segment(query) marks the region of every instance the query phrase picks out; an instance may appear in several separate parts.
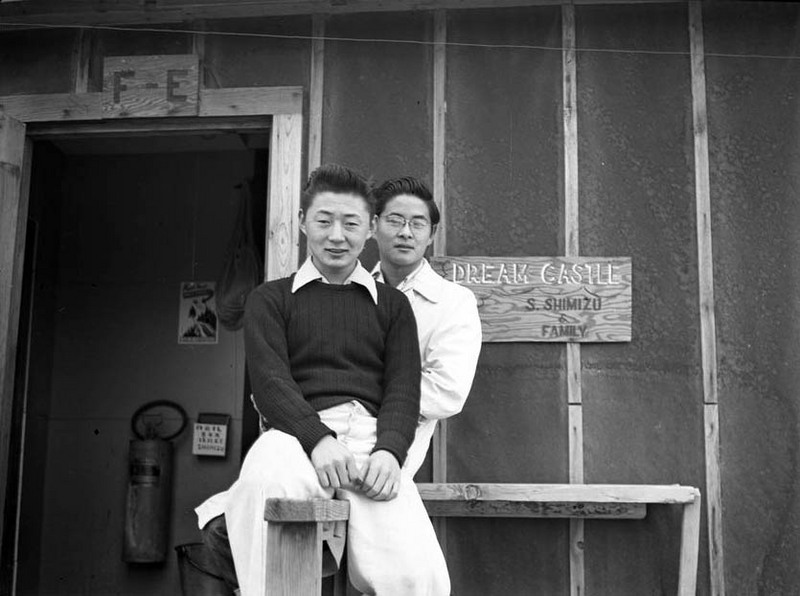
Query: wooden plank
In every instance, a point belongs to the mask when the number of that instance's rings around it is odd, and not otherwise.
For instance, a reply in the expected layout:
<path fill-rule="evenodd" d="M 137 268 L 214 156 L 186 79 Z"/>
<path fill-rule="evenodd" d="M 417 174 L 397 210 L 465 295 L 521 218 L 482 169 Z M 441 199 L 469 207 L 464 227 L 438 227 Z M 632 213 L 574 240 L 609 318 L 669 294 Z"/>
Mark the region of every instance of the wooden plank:
<path fill-rule="evenodd" d="M 199 116 L 247 116 L 268 114 L 279 115 L 302 114 L 303 87 L 287 87 L 224 88 L 220 89 L 203 89 L 200 93 Z"/>
<path fill-rule="evenodd" d="M 581 403 L 570 403 L 568 406 L 569 430 L 569 458 L 570 468 L 569 473 L 570 483 L 579 484 L 584 484 L 583 431 L 583 412 Z M 567 344 L 568 352 L 572 344 Z"/>
<path fill-rule="evenodd" d="M 447 14 L 445 10 L 436 10 L 433 14 L 433 51 L 432 94 L 433 124 L 432 136 L 433 148 L 433 195 L 440 212 L 440 222 L 434 235 L 433 255 L 444 256 L 447 251 L 447 237 L 446 233 L 447 211 L 446 182 L 446 52 L 447 30 Z M 445 482 L 447 478 L 447 448 L 448 422 L 445 418 L 437 424 L 432 440 L 432 478 L 434 482 Z M 443 553 L 447 554 L 447 541 L 446 520 L 442 516 L 433 521 Z"/>
<path fill-rule="evenodd" d="M 566 344 L 566 350 L 567 354 L 568 392 L 569 403 L 568 408 L 569 430 L 569 475 L 570 483 L 579 484 L 584 482 L 583 410 L 581 401 L 580 366 L 580 346 L 576 344 Z M 570 548 L 569 552 L 570 572 L 570 596 L 580 596 L 585 594 L 585 531 L 583 519 L 570 519 Z M 576 377 L 577 382 L 569 383 L 571 377 Z"/>
<path fill-rule="evenodd" d="M 200 99 L 199 116 L 229 117 L 234 116 L 258 116 L 278 114 L 298 114 L 302 112 L 302 87 L 267 87 L 208 89 L 200 89 Z M 102 120 L 102 93 L 55 93 L 48 94 L 0 96 L 0 108 L 18 120 L 25 122 L 56 122 L 90 120 Z"/>
<path fill-rule="evenodd" d="M 442 419 L 437 424 L 432 440 L 432 478 L 434 482 L 445 482 L 447 477 L 447 436 L 448 424 L 447 419 Z"/>
<path fill-rule="evenodd" d="M 340 521 L 349 520 L 350 505 L 349 501 L 337 499 L 304 499 L 266 498 L 264 519 L 269 522 L 319 522 Z"/>
<path fill-rule="evenodd" d="M 570 520 L 570 549 L 569 553 L 570 561 L 570 592 L 571 596 L 582 596 L 585 592 L 585 528 L 584 519 L 598 517 L 596 516 L 585 516 L 577 517 L 573 516 Z M 644 505 L 634 505 L 632 506 L 647 507 Z"/>
<path fill-rule="evenodd" d="M 23 122 L 57 122 L 83 120 L 98 120 L 102 119 L 101 93 L 56 93 L 52 94 L 18 95 L 0 96 L 0 106 L 6 113 Z"/>
<path fill-rule="evenodd" d="M 265 596 L 318 596 L 321 592 L 322 546 L 321 523 L 267 523 L 267 566 Z"/>
<path fill-rule="evenodd" d="M 642 519 L 646 516 L 647 505 L 643 503 L 593 503 L 571 502 L 548 502 L 492 501 L 444 501 L 426 500 L 424 502 L 429 515 L 433 517 L 513 517 L 536 518 L 580 518 L 603 519 Z"/>
<path fill-rule="evenodd" d="M 168 134 L 173 135 L 183 134 L 192 135 L 202 132 L 217 133 L 265 132 L 271 129 L 271 119 L 267 116 L 200 118 L 183 118 L 179 119 L 163 118 L 127 120 L 121 119 L 99 121 L 60 123 L 31 123 L 28 127 L 29 136 L 39 139 L 97 138 L 142 137 Z"/>
<path fill-rule="evenodd" d="M 567 343 L 566 358 L 567 396 L 569 405 L 578 405 L 582 404 L 582 378 L 581 357 L 580 344 L 574 343 Z M 582 446 L 582 427 L 579 429 L 577 425 L 570 422 L 570 430 L 571 439 L 580 440 Z"/>
<path fill-rule="evenodd" d="M 424 501 L 489 501 L 493 500 L 527 502 L 605 503 L 683 504 L 692 502 L 699 496 L 699 491 L 693 487 L 677 485 L 624 485 L 602 484 L 549 484 L 481 483 L 417 483 L 418 491 Z"/>
<path fill-rule="evenodd" d="M 725 581 L 723 547 L 722 495 L 720 462 L 719 409 L 718 404 L 704 404 L 706 483 L 706 504 L 711 592 L 712 596 L 725 596 Z"/>
<path fill-rule="evenodd" d="M 25 125 L 17 120 L 0 112 L 0 487 L 8 486 L 8 477 L 10 453 L 10 437 L 13 407 L 15 370 L 17 350 L 25 239 L 27 227 L 28 199 L 32 145 L 25 137 Z M 5 511 L 6 493 L 5 488 L 0 491 L 0 511 Z M 0 516 L 0 541 L 3 537 L 5 516 Z"/>
<path fill-rule="evenodd" d="M 192 53 L 197 57 L 198 67 L 198 80 L 200 89 L 204 89 L 206 85 L 206 72 L 205 68 L 206 60 L 206 42 L 207 36 L 205 32 L 207 28 L 205 20 L 198 20 L 192 24 L 192 29 L 196 31 L 192 36 Z"/>
<path fill-rule="evenodd" d="M 700 2 L 690 2 L 690 23 L 691 59 L 694 138 L 697 244 L 700 312 L 701 356 L 702 362 L 704 403 L 718 403 L 715 320 L 711 212 L 708 143 L 708 128 L 701 6 Z"/>
<path fill-rule="evenodd" d="M 685 504 L 683 508 L 680 555 L 678 596 L 695 596 L 696 592 L 697 571 L 698 563 L 701 510 L 701 500 L 699 493 L 693 502 Z"/>
<path fill-rule="evenodd" d="M 269 198 L 267 220 L 267 257 L 265 261 L 265 275 L 268 280 L 286 277 L 296 270 L 299 262 L 299 230 L 298 215 L 300 208 L 302 157 L 302 114 L 274 116 L 269 157 Z"/>
<path fill-rule="evenodd" d="M 582 342 L 631 341 L 631 294 L 632 270 L 630 257 L 458 257 L 442 256 L 431 259 L 432 267 L 447 279 L 469 288 L 475 293 L 481 318 L 484 342 L 513 342 L 526 341 L 549 342 Z"/>
<path fill-rule="evenodd" d="M 711 217 L 711 200 L 708 147 L 708 128 L 702 11 L 702 4 L 696 0 L 689 3 L 689 32 L 690 36 L 694 143 L 697 242 L 701 356 L 704 410 L 707 519 L 711 596 L 721 596 L 725 594 L 724 556 L 720 470 L 718 394 L 715 311 Z"/>
<path fill-rule="evenodd" d="M 309 173 L 321 165 L 322 153 L 322 130 L 324 86 L 325 15 L 315 15 L 312 19 L 312 38 L 309 94 L 308 169 Z"/>
<path fill-rule="evenodd" d="M 577 80 L 575 15 L 574 4 L 565 4 L 562 8 L 562 87 L 564 146 L 564 255 L 577 257 L 580 253 L 579 238 L 578 146 L 577 131 Z M 584 479 L 581 349 L 579 343 L 567 343 L 566 348 L 566 366 L 569 436 L 569 478 L 571 483 L 583 483 Z M 579 596 L 585 593 L 585 552 L 583 547 L 585 540 L 584 524 L 582 519 L 572 519 L 570 523 L 570 596 Z"/>
<path fill-rule="evenodd" d="M 90 68 L 92 55 L 94 47 L 95 32 L 89 29 L 80 29 L 74 45 L 73 52 L 72 67 L 73 93 L 78 94 L 88 93 L 89 89 Z"/>
<path fill-rule="evenodd" d="M 131 118 L 167 116 L 172 117 L 196 116 L 198 112 L 199 78 L 198 57 L 193 54 L 183 55 L 110 56 L 104 58 L 102 108 L 104 118 Z"/>
<path fill-rule="evenodd" d="M 446 45 L 447 33 L 446 29 L 447 17 L 445 11 L 434 11 L 433 96 L 433 196 L 439 207 L 441 220 L 434 237 L 433 254 L 439 256 L 446 255 L 446 224 L 447 204 L 445 186 L 445 154 L 446 116 L 445 95 L 446 58 Z M 445 482 L 447 474 L 447 421 L 443 420 L 438 423 L 432 442 L 433 454 L 433 482 Z"/>
<path fill-rule="evenodd" d="M 432 478 L 435 483 L 442 483 L 446 482 L 447 474 L 447 449 L 448 421 L 444 419 L 438 422 L 432 438 Z M 446 558 L 448 549 L 447 544 L 447 524 L 444 516 L 438 516 L 432 522 L 442 551 Z"/>
<path fill-rule="evenodd" d="M 564 198 L 565 202 L 564 209 L 565 256 L 576 256 L 580 255 L 579 240 L 579 208 L 578 163 L 577 108 L 577 82 L 574 5 L 567 4 L 562 7 L 562 30 L 563 44 L 562 57 L 563 79 L 563 116 L 564 138 L 564 183 L 565 187 Z"/>
<path fill-rule="evenodd" d="M 144 10 L 142 0 L 115 0 L 113 4 L 105 0 L 76 0 L 67 3 L 62 0 L 41 0 L 37 2 L 22 2 L 0 3 L 0 23 L 25 25 L 29 28 L 44 25 L 70 26 L 79 23 L 83 25 L 101 24 L 178 23 L 201 19 L 243 18 L 300 14 L 329 13 L 335 14 L 346 13 L 446 9 L 495 8 L 526 6 L 560 6 L 563 0 L 381 0 L 347 0 L 231 0 L 223 3 L 218 0 L 164 1 L 155 4 L 147 3 Z M 576 5 L 676 3 L 684 0 L 574 0 Z"/>
<path fill-rule="evenodd" d="M 446 239 L 447 206 L 446 195 L 446 52 L 447 30 L 447 16 L 445 11 L 437 9 L 434 13 L 433 85 L 433 195 L 440 209 L 441 223 L 437 228 L 434 239 L 434 255 L 442 256 L 447 254 Z"/>

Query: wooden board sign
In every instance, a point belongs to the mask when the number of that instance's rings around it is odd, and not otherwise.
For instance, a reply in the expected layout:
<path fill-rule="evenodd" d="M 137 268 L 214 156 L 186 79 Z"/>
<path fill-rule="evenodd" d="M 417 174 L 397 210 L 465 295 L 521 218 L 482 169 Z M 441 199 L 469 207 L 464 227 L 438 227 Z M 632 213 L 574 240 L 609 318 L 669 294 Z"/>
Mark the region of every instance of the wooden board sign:
<path fill-rule="evenodd" d="M 194 116 L 198 115 L 199 77 L 198 57 L 194 55 L 157 55 L 150 56 L 108 57 L 104 58 L 103 77 L 102 110 L 104 118 L 156 117 L 171 116 Z"/>
<path fill-rule="evenodd" d="M 432 267 L 445 278 L 471 289 L 477 297 L 485 342 L 625 342 L 631 340 L 632 294 L 632 265 L 629 257 L 436 257 L 431 260 Z"/>

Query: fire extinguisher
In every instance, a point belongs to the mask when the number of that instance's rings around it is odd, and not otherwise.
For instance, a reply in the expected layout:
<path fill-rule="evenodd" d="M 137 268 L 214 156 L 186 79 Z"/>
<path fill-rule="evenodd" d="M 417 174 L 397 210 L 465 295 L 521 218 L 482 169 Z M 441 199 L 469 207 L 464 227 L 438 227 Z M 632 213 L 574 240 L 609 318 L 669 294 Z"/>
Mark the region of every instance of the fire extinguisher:
<path fill-rule="evenodd" d="M 169 441 L 179 435 L 185 428 L 188 420 L 185 410 L 178 404 L 167 400 L 157 400 L 145 404 L 136 410 L 131 420 L 131 430 L 137 438 L 130 441 L 129 450 L 129 478 L 126 501 L 123 548 L 123 561 L 131 563 L 158 563 L 166 561 L 170 513 L 172 469 L 172 445 Z"/>

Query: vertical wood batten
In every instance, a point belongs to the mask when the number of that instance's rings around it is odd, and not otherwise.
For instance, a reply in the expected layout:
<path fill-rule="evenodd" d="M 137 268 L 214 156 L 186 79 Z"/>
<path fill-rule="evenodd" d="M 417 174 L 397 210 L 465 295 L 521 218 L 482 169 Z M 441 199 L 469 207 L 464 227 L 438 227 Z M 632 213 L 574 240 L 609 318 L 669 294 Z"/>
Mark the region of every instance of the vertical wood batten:
<path fill-rule="evenodd" d="M 8 486 L 10 451 L 10 437 L 13 403 L 15 369 L 17 348 L 26 226 L 28 211 L 28 195 L 32 149 L 31 140 L 26 140 L 24 124 L 4 114 L 0 111 L 0 487 Z M 5 511 L 6 493 L 4 488 L 0 493 L 0 511 Z M 4 532 L 4 516 L 0 516 L 0 540 Z"/>
<path fill-rule="evenodd" d="M 312 18 L 312 36 L 309 97 L 308 164 L 308 173 L 315 169 L 321 164 L 322 146 L 322 120 L 324 84 L 324 73 L 325 25 L 326 15 L 316 14 Z"/>
<path fill-rule="evenodd" d="M 574 5 L 570 3 L 562 5 L 562 47 L 563 93 L 564 161 L 564 245 L 565 256 L 578 256 L 580 252 L 579 241 L 578 145 L 577 138 L 576 37 Z M 579 343 L 567 343 L 565 347 L 566 353 L 566 365 L 569 435 L 569 479 L 571 483 L 584 483 L 582 386 L 581 382 L 581 349 Z M 579 596 L 585 593 L 584 522 L 580 519 L 570 519 L 570 595 Z"/>
<path fill-rule="evenodd" d="M 445 176 L 445 116 L 446 112 L 445 95 L 446 60 L 446 11 L 437 9 L 434 13 L 433 97 L 433 153 L 434 157 L 433 174 L 434 197 L 440 209 L 441 220 L 436 232 L 433 248 L 434 256 L 446 256 L 446 233 L 445 229 L 446 219 Z M 441 420 L 438 424 L 433 440 L 433 450 L 432 473 L 434 482 L 445 482 L 447 474 L 447 420 Z"/>
<path fill-rule="evenodd" d="M 86 29 L 79 29 L 77 37 L 73 48 L 72 61 L 72 68 L 73 92 L 77 94 L 85 93 L 89 93 L 90 66 L 94 44 L 95 35 L 94 31 Z"/>
<path fill-rule="evenodd" d="M 433 194 L 440 210 L 441 219 L 434 238 L 433 251 L 434 256 L 446 256 L 446 220 L 447 206 L 445 185 L 446 149 L 446 61 L 447 15 L 446 10 L 436 10 L 433 14 L 433 118 Z M 438 422 L 432 441 L 432 482 L 447 482 L 447 419 Z M 434 522 L 442 550 L 446 555 L 446 518 L 438 517 Z"/>
<path fill-rule="evenodd" d="M 572 518 L 570 522 L 570 596 L 583 596 L 585 592 L 585 567 L 584 544 L 584 519 Z M 581 404 L 570 404 L 568 408 L 570 429 L 570 483 L 584 483 L 583 468 L 583 413 Z M 568 344 L 568 346 L 574 345 L 578 348 L 578 344 Z"/>
<path fill-rule="evenodd" d="M 198 75 L 200 90 L 206 87 L 205 73 L 206 53 L 206 36 L 205 32 L 206 24 L 204 20 L 194 22 L 192 28 L 196 31 L 192 36 L 192 53 L 197 56 L 199 67 Z"/>
<path fill-rule="evenodd" d="M 435 255 L 440 256 L 446 255 L 446 232 L 445 228 L 446 218 L 445 181 L 446 151 L 445 143 L 446 109 L 445 89 L 446 83 L 446 58 L 447 18 L 446 11 L 437 9 L 434 13 L 433 87 L 433 193 L 440 209 L 441 223 L 437 228 L 433 250 Z"/>
<path fill-rule="evenodd" d="M 267 215 L 267 256 L 265 262 L 265 278 L 270 280 L 288 276 L 298 267 L 299 247 L 299 228 L 297 215 L 300 207 L 302 161 L 302 114 L 297 114 L 273 115 L 269 160 L 269 197 Z"/>
<path fill-rule="evenodd" d="M 719 424 L 716 342 L 709 167 L 706 90 L 702 6 L 699 1 L 691 1 L 689 5 L 689 31 L 690 35 L 693 112 L 697 242 L 702 372 L 703 387 L 706 483 L 711 595 L 725 595 L 720 472 Z"/>

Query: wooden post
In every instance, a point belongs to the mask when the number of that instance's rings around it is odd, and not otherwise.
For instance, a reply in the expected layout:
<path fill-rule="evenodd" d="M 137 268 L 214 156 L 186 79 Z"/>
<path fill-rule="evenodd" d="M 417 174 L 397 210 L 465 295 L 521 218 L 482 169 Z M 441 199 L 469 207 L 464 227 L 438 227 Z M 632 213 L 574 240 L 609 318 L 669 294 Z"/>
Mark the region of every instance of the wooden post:
<path fill-rule="evenodd" d="M 434 245 L 434 255 L 439 256 L 446 255 L 446 146 L 446 51 L 447 29 L 447 14 L 445 10 L 436 10 L 434 14 L 433 84 L 433 195 L 440 209 L 441 225 L 437 228 Z"/>
<path fill-rule="evenodd" d="M 437 229 L 434 246 L 434 256 L 442 256 L 446 255 L 446 237 L 445 156 L 445 115 L 446 111 L 445 98 L 446 24 L 446 11 L 439 10 L 434 13 L 434 68 L 433 97 L 434 107 L 433 134 L 434 156 L 434 197 L 440 209 L 441 222 Z M 446 419 L 438 423 L 433 442 L 433 482 L 445 482 L 447 474 L 447 447 L 446 443 L 447 431 Z"/>
<path fill-rule="evenodd" d="M 266 596 L 318 596 L 321 591 L 322 539 L 320 524 L 315 522 L 299 523 L 288 523 L 270 522 L 268 526 L 267 553 Z"/>
<path fill-rule="evenodd" d="M 708 144 L 708 127 L 702 15 L 702 5 L 698 0 L 689 3 L 689 27 L 690 39 L 694 137 L 696 212 L 701 354 L 703 388 L 706 485 L 706 494 L 711 596 L 724 596 L 725 584 L 723 548 L 722 503 L 720 472 L 719 416 L 713 265 Z"/>
<path fill-rule="evenodd" d="M 198 62 L 198 73 L 199 89 L 206 87 L 206 33 L 205 35 L 206 24 L 205 20 L 198 20 L 193 23 L 193 27 L 195 31 L 192 35 L 192 53 L 197 56 Z"/>
<path fill-rule="evenodd" d="M 265 275 L 267 280 L 278 279 L 289 275 L 297 269 L 299 254 L 299 226 L 298 217 L 300 206 L 302 159 L 302 115 L 298 114 L 274 115 L 269 158 L 269 196 L 267 222 L 267 256 L 265 260 Z"/>
<path fill-rule="evenodd" d="M 28 210 L 28 195 L 32 149 L 31 141 L 26 141 L 24 124 L 0 111 L 0 488 L 0 512 L 5 510 L 6 498 L 5 489 L 8 485 L 9 458 L 13 456 L 10 452 L 10 436 L 13 405 L 15 372 L 24 258 L 24 251 Z M 0 540 L 2 540 L 4 528 L 2 515 L 0 515 Z"/>
<path fill-rule="evenodd" d="M 580 255 L 579 240 L 578 146 L 577 135 L 577 86 L 575 14 L 574 4 L 562 5 L 562 37 L 564 157 L 564 234 L 565 256 L 576 256 Z M 566 343 L 566 362 L 569 438 L 569 482 L 579 484 L 584 482 L 582 390 L 581 381 L 581 348 L 579 343 Z M 584 532 L 584 521 L 580 519 L 570 519 L 570 596 L 581 596 L 585 593 Z"/>
<path fill-rule="evenodd" d="M 696 498 L 683 506 L 679 571 L 679 581 L 678 596 L 695 596 L 699 547 L 699 542 L 701 507 L 701 499 L 700 492 L 696 490 Z"/>
<path fill-rule="evenodd" d="M 349 517 L 350 503 L 344 500 L 320 499 L 299 500 L 278 498 L 267 498 L 265 504 L 264 518 L 267 522 L 267 570 L 265 596 L 320 596 L 322 580 L 322 523 L 327 522 L 346 521 Z"/>
<path fill-rule="evenodd" d="M 93 31 L 89 29 L 80 29 L 73 49 L 72 64 L 73 93 L 77 94 L 86 93 L 89 91 L 89 84 L 90 68 L 95 36 Z"/>
<path fill-rule="evenodd" d="M 309 92 L 308 158 L 308 170 L 309 174 L 321 164 L 322 148 L 322 130 L 324 89 L 325 15 L 315 14 L 312 18 L 312 41 Z"/>
<path fill-rule="evenodd" d="M 444 256 L 446 252 L 446 216 L 447 212 L 446 187 L 446 65 L 447 12 L 440 9 L 433 13 L 434 24 L 433 38 L 434 42 L 433 59 L 433 196 L 439 207 L 441 219 L 434 238 L 433 252 L 434 256 Z M 447 474 L 447 419 L 438 422 L 432 441 L 432 477 L 434 482 L 446 482 Z M 446 522 L 444 518 L 435 518 L 434 524 L 442 551 L 446 554 L 447 547 L 446 534 Z"/>

